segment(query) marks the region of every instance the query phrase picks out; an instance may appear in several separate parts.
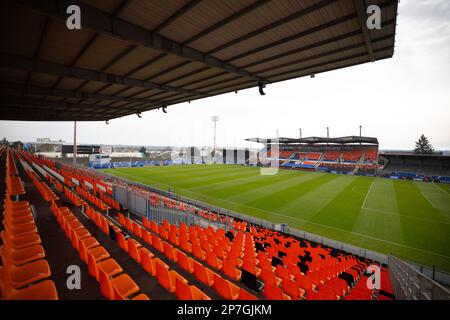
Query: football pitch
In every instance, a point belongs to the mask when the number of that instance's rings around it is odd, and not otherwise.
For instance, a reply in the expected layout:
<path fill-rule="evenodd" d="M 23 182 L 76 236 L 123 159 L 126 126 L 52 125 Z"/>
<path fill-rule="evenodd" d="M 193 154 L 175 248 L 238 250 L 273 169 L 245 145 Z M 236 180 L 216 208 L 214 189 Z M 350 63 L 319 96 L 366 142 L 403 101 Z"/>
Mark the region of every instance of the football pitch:
<path fill-rule="evenodd" d="M 164 190 L 170 187 L 177 194 L 252 216 L 278 223 L 286 223 L 292 227 L 343 242 L 387 254 L 391 253 L 408 260 L 428 265 L 434 265 L 443 270 L 450 271 L 450 185 L 412 181 L 300 171 L 281 170 L 275 175 L 268 176 L 260 175 L 260 168 L 237 165 L 181 165 L 132 168 L 120 168 L 105 170 L 109 173 Z"/>

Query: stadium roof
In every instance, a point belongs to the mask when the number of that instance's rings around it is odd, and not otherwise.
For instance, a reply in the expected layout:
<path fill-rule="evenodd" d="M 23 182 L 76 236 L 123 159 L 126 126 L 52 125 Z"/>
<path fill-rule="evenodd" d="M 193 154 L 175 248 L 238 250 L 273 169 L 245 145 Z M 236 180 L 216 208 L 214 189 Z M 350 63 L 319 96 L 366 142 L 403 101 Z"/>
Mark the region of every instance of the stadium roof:
<path fill-rule="evenodd" d="M 258 86 L 262 92 L 267 84 L 393 57 L 398 0 L 244 0 L 234 1 L 212 0 L 118 0 L 60 1 L 6 0 L 1 2 L 0 94 L 0 120 L 107 120 L 179 103 Z M 381 9 L 381 30 L 367 30 L 365 7 L 376 3 Z M 81 7 L 81 30 L 69 30 L 66 26 L 68 4 Z"/>
<path fill-rule="evenodd" d="M 282 137 L 278 138 L 278 144 L 321 144 L 325 143 L 340 144 L 352 144 L 359 143 L 374 144 L 379 145 L 377 138 L 370 137 L 354 136 L 338 137 L 334 138 L 320 137 L 312 136 L 314 137 L 298 138 L 288 138 Z M 275 144 L 277 140 L 276 138 L 265 139 L 263 138 L 249 138 L 245 140 L 248 141 L 261 143 L 268 144 Z"/>

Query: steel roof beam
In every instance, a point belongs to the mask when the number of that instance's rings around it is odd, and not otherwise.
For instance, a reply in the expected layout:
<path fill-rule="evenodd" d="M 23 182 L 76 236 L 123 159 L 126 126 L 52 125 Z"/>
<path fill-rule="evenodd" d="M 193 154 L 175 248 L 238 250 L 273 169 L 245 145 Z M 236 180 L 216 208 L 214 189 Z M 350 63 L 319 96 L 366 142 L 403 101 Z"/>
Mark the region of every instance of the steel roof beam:
<path fill-rule="evenodd" d="M 339 18 L 324 24 L 312 28 L 291 36 L 260 47 L 235 56 L 225 61 L 228 62 L 233 61 L 244 57 L 285 43 L 325 29 L 344 22 L 357 18 L 357 14 L 353 13 Z M 322 41 L 317 42 L 303 47 L 294 49 L 289 51 L 241 66 L 242 68 L 247 69 L 254 66 L 288 56 L 309 50 L 338 41 L 344 40 L 351 37 L 362 34 L 360 30 L 354 31 Z M 200 69 L 164 82 L 163 84 L 171 83 L 207 70 L 209 68 L 202 68 Z M 379 5 L 382 8 L 395 4 L 397 0 L 389 0 Z M 394 18 L 383 23 L 383 26 L 387 26 L 396 23 Z M 208 80 L 212 77 L 208 76 L 208 77 L 196 80 L 194 83 Z M 226 72 L 223 72 L 216 75 L 219 76 L 226 74 Z M 192 85 L 192 82 L 185 85 L 184 86 Z M 154 95 L 160 94 L 159 92 Z"/>
<path fill-rule="evenodd" d="M 300 32 L 290 36 L 264 45 L 239 54 L 232 57 L 226 60 L 228 62 L 234 61 L 248 56 L 262 51 L 282 45 L 291 41 L 297 40 L 313 34 L 335 26 L 349 21 L 358 17 L 353 13 L 348 15 L 338 18 L 328 22 L 311 28 Z"/>
<path fill-rule="evenodd" d="M 215 48 L 207 52 L 207 54 L 212 54 L 216 52 L 220 51 L 230 46 L 248 39 L 270 29 L 284 24 L 320 9 L 333 3 L 339 0 L 325 0 L 321 2 L 289 16 L 279 20 L 272 24 L 251 32 L 246 35 Z M 253 10 L 257 7 L 261 6 L 261 3 L 259 3 L 253 7 L 249 11 Z M 342 23 L 345 18 L 346 21 L 350 17 L 343 17 L 338 23 Z M 188 40 L 183 43 L 192 43 L 191 39 Z M 236 59 L 228 59 L 224 62 L 228 63 L 232 60 Z M 233 16 L 233 20 L 239 17 L 241 17 L 238 15 Z M 351 17 L 356 19 L 356 14 Z M 176 69 L 168 69 L 168 71 L 172 71 Z M 179 66 L 183 66 L 186 64 L 182 64 Z M 247 11 L 244 13 L 248 13 Z"/>
<path fill-rule="evenodd" d="M 50 96 L 61 97 L 69 99 L 96 100 L 113 100 L 113 102 L 141 103 L 160 104 L 167 102 L 163 100 L 143 99 L 131 98 L 116 96 L 94 93 L 76 92 L 72 90 L 65 90 L 63 89 L 34 86 L 29 85 L 27 88 L 19 84 L 4 82 L 0 82 L 0 92 L 6 95 L 17 95 L 23 92 L 26 94 L 46 96 Z"/>
<path fill-rule="evenodd" d="M 181 44 L 185 45 L 189 44 L 203 37 L 204 37 L 213 32 L 230 23 L 235 20 L 240 18 L 245 15 L 261 7 L 262 6 L 267 4 L 273 0 L 258 0 L 252 4 L 233 14 L 211 26 L 197 34 L 186 40 Z"/>
<path fill-rule="evenodd" d="M 371 37 L 368 29 L 366 23 L 367 18 L 366 11 L 367 6 L 366 1 L 362 0 L 355 0 L 353 1 L 358 17 L 358 19 L 362 33 L 366 48 L 368 56 L 369 56 L 371 62 L 375 61 L 374 51 L 373 50 Z"/>
<path fill-rule="evenodd" d="M 201 2 L 201 0 L 193 0 L 189 2 L 176 12 L 170 16 L 165 20 L 161 22 L 158 26 L 153 29 L 153 32 L 159 32 L 163 30 L 167 27 L 172 23 L 185 14 Z"/>
<path fill-rule="evenodd" d="M 308 70 L 312 68 L 318 69 L 312 72 L 315 74 L 318 74 L 343 68 L 354 65 L 358 65 L 368 62 L 365 60 L 360 62 L 354 63 L 348 63 L 338 67 L 334 66 L 327 68 L 323 69 L 321 68 L 334 63 L 340 62 L 344 62 L 352 59 L 361 58 L 367 55 L 365 53 L 345 57 L 331 61 L 326 62 L 312 65 L 301 68 L 280 74 L 288 74 L 294 72 L 299 72 Z M 216 95 L 221 94 L 232 92 L 238 90 L 242 90 L 254 87 L 255 85 L 253 81 L 243 79 L 243 83 L 236 83 L 232 85 L 226 85 L 222 87 L 206 91 L 207 93 Z M 201 98 L 202 97 L 192 97 L 169 100 L 168 105 L 172 105 L 188 101 L 193 101 Z M 274 80 L 273 83 L 294 79 L 299 77 L 299 74 L 294 76 L 279 80 Z M 374 51 L 376 53 L 380 53 L 391 50 L 391 47 L 385 47 Z M 225 81 L 213 83 L 215 85 L 236 80 L 240 77 L 235 77 Z M 379 58 L 376 60 L 383 60 L 388 58 L 392 55 L 387 55 Z M 301 76 L 306 76 L 306 74 Z M 208 85 L 207 87 L 212 85 Z M 219 93 L 219 91 L 223 91 Z"/>
<path fill-rule="evenodd" d="M 323 8 L 339 1 L 340 0 L 324 0 L 322 1 L 295 13 L 280 19 L 270 24 L 258 29 L 252 31 L 240 37 L 218 46 L 208 51 L 207 54 L 211 54 L 216 53 L 236 44 L 242 42 L 258 35 L 283 25 L 300 18 L 313 12 Z"/>
<path fill-rule="evenodd" d="M 35 108 L 58 111 L 69 112 L 83 111 L 93 113 L 99 113 L 103 112 L 103 108 L 96 107 L 90 104 L 73 103 L 65 102 L 58 102 L 48 101 L 42 102 L 38 100 L 34 99 L 23 99 L 7 98 L 1 97 L 0 105 L 12 106 L 21 107 L 26 107 L 30 109 Z M 112 109 L 120 109 L 122 106 L 109 107 Z M 123 107 L 121 110 L 124 111 Z"/>
<path fill-rule="evenodd" d="M 307 57 L 291 61 L 290 61 L 259 70 L 258 69 L 258 73 L 264 73 L 272 71 L 278 69 L 290 66 L 321 58 L 348 51 L 348 50 L 357 49 L 365 46 L 365 42 L 361 42 L 351 45 L 347 46 L 337 49 L 317 54 Z M 373 41 L 373 43 L 376 43 L 395 38 L 392 34 L 384 37 L 379 38 Z"/>

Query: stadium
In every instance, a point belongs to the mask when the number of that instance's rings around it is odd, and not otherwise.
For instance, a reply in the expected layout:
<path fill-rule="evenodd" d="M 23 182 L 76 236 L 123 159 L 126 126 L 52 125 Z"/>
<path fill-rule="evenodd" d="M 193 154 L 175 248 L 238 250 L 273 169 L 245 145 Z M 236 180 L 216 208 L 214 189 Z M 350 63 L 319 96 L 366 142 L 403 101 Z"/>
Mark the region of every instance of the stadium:
<path fill-rule="evenodd" d="M 125 0 L 103 1 L 31 1 L 9 0 L 2 2 L 2 28 L 15 31 L 2 34 L 0 57 L 0 119 L 5 137 L 0 145 L 1 248 L 0 293 L 1 300 L 211 300 L 242 301 L 258 307 L 254 300 L 307 300 L 366 300 L 382 304 L 384 300 L 450 300 L 450 152 L 433 150 L 424 134 L 419 140 L 416 151 L 385 149 L 386 140 L 410 134 L 394 127 L 371 131 L 369 136 L 352 134 L 345 107 L 337 108 L 335 122 L 343 126 L 342 136 L 321 135 L 280 137 L 256 127 L 228 120 L 226 134 L 239 141 L 236 147 L 217 142 L 216 127 L 219 117 L 213 115 L 214 134 L 202 148 L 188 128 L 165 124 L 157 118 L 152 123 L 156 130 L 180 134 L 175 138 L 166 133 L 159 145 L 155 137 L 133 131 L 133 125 L 118 129 L 111 124 L 133 117 L 138 122 L 144 115 L 164 114 L 209 100 L 212 108 L 232 94 L 237 104 L 241 92 L 257 92 L 251 99 L 266 99 L 272 87 L 310 77 L 307 81 L 344 71 L 350 73 L 367 64 L 398 63 L 394 52 L 399 4 L 397 0 L 247 1 L 180 0 L 162 1 Z M 73 133 L 73 142 L 43 138 L 33 131 L 35 121 L 49 126 L 68 123 Z M 291 130 L 292 109 L 283 109 L 290 99 L 283 91 L 271 119 L 283 119 L 280 130 Z M 373 110 L 364 111 L 364 104 L 349 98 L 340 103 L 357 105 L 363 118 L 371 124 Z M 187 123 L 207 112 L 202 108 L 178 118 Z M 313 115 L 312 122 L 317 121 L 329 110 L 324 104 Z M 21 134 L 33 139 L 12 142 L 17 125 Z M 100 124 L 122 139 L 104 138 Z M 94 123 L 91 131 L 80 140 L 85 122 Z M 148 139 L 157 146 L 137 146 L 136 139 Z M 403 119 L 394 118 L 396 124 L 409 121 L 406 113 Z M 448 127 L 443 129 L 443 139 L 448 139 Z M 251 103 L 245 108 L 259 108 Z"/>

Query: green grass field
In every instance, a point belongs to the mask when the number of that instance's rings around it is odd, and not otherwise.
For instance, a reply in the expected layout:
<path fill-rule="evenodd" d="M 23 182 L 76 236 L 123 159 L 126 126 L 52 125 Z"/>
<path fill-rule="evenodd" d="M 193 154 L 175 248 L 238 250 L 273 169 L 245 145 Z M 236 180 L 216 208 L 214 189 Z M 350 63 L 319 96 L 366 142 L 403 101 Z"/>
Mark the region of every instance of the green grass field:
<path fill-rule="evenodd" d="M 310 172 L 281 170 L 278 174 L 270 176 L 261 176 L 259 168 L 234 165 L 193 165 L 189 166 L 175 166 L 110 169 L 105 171 L 119 176 L 165 190 L 170 186 L 178 194 L 242 213 L 278 223 L 286 223 L 292 227 L 358 246 L 384 253 L 393 253 L 402 258 L 428 265 L 435 265 L 444 270 L 450 271 L 450 191 L 448 185 L 367 177 Z"/>

